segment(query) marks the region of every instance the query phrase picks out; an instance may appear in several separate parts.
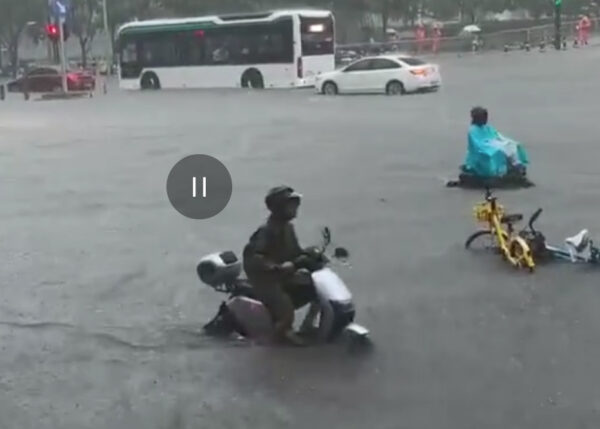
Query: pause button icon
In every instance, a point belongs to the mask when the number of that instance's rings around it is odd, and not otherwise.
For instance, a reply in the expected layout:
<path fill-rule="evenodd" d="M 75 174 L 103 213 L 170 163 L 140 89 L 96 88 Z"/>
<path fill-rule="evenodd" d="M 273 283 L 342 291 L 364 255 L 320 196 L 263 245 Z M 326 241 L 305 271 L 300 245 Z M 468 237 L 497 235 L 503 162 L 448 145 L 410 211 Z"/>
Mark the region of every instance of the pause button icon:
<path fill-rule="evenodd" d="M 193 178 L 193 182 L 192 186 L 193 188 L 192 192 L 193 198 L 197 198 L 197 178 L 195 175 Z M 202 177 L 202 197 L 206 199 L 206 177 Z"/>
<path fill-rule="evenodd" d="M 175 164 L 168 176 L 166 189 L 170 203 L 182 215 L 192 219 L 209 219 L 221 212 L 227 205 L 232 195 L 232 177 L 222 162 L 208 155 L 197 154 L 187 156 Z M 207 190 L 210 181 L 210 192 Z"/>

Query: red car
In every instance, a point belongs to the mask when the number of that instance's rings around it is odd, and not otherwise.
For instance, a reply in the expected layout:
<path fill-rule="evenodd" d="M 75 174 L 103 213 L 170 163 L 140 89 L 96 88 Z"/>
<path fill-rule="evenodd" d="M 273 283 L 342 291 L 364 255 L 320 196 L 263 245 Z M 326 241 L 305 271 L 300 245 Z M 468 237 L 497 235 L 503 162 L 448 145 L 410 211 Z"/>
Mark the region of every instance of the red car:
<path fill-rule="evenodd" d="M 27 74 L 7 84 L 8 92 L 23 92 L 25 85 L 25 81 L 27 78 L 27 86 L 28 92 L 53 92 L 62 90 L 62 81 L 60 73 L 58 69 L 49 67 L 38 67 L 30 70 Z M 69 91 L 90 91 L 95 89 L 95 76 L 89 72 L 81 71 L 67 72 L 67 87 Z"/>

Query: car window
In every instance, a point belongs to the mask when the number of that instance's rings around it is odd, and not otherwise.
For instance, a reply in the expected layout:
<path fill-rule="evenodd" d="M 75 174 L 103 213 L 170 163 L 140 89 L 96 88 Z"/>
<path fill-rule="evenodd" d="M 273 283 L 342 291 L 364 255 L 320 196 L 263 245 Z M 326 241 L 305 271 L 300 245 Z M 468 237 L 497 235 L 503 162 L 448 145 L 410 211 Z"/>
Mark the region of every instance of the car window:
<path fill-rule="evenodd" d="M 29 75 L 33 76 L 40 75 L 55 75 L 59 73 L 54 69 L 50 68 L 38 68 L 29 72 Z"/>
<path fill-rule="evenodd" d="M 372 63 L 370 68 L 374 70 L 396 69 L 401 68 L 401 66 L 397 63 L 391 60 L 387 59 L 373 59 Z"/>
<path fill-rule="evenodd" d="M 344 71 L 347 72 L 360 71 L 364 71 L 370 69 L 370 67 L 372 60 L 368 59 L 364 59 L 366 60 L 361 60 L 347 67 Z"/>
<path fill-rule="evenodd" d="M 420 59 L 412 57 L 400 57 L 399 60 L 411 66 L 418 66 L 427 64 L 427 63 Z"/>

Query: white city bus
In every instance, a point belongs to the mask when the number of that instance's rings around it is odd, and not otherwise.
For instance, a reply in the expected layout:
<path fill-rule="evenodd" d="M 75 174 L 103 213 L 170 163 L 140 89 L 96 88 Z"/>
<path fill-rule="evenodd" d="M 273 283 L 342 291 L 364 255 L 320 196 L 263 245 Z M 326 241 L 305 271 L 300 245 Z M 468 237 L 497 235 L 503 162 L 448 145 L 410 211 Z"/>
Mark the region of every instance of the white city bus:
<path fill-rule="evenodd" d="M 123 25 L 118 32 L 119 71 L 120 87 L 124 89 L 207 88 L 247 87 L 256 88 L 290 88 L 314 85 L 314 76 L 335 69 L 335 22 L 332 12 L 321 10 L 284 10 L 272 12 L 176 19 L 167 19 L 133 22 Z"/>

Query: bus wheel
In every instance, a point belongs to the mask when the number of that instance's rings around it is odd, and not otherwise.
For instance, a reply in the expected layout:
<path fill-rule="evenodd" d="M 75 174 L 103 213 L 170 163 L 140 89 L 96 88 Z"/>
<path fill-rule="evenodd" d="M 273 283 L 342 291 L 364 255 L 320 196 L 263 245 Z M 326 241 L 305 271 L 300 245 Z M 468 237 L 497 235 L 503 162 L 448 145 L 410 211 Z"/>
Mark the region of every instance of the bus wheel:
<path fill-rule="evenodd" d="M 264 82 L 262 74 L 256 69 L 247 69 L 243 74 L 241 80 L 241 84 L 243 88 L 264 89 Z"/>
<path fill-rule="evenodd" d="M 158 76 L 154 73 L 150 72 L 144 74 L 141 80 L 141 89 L 144 90 L 157 90 L 161 88 L 160 83 Z"/>

